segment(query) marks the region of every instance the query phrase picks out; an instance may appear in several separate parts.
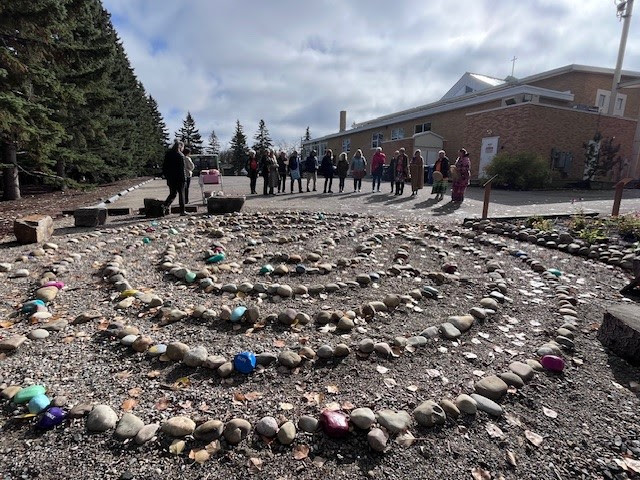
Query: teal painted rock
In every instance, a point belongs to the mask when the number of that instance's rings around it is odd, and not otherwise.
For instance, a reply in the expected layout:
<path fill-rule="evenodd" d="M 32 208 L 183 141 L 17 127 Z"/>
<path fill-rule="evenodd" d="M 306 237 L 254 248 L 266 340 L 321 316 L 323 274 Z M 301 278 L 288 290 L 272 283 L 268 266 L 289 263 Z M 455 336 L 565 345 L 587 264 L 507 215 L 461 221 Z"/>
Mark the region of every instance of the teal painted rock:
<path fill-rule="evenodd" d="M 44 394 L 40 394 L 35 396 L 29 401 L 28 406 L 29 412 L 35 414 L 41 413 L 43 411 L 49 406 L 51 402 L 49 398 Z"/>
<path fill-rule="evenodd" d="M 437 297 L 439 293 L 438 289 L 428 285 L 423 287 L 422 291 L 432 298 L 437 298 Z"/>
<path fill-rule="evenodd" d="M 171 228 L 170 231 L 171 234 L 175 235 L 179 233 L 175 228 Z"/>
<path fill-rule="evenodd" d="M 218 263 L 224 260 L 225 258 L 225 254 L 222 252 L 221 252 L 209 257 L 206 261 L 206 263 Z"/>
<path fill-rule="evenodd" d="M 260 274 L 264 275 L 267 274 L 271 273 L 274 271 L 274 267 L 272 265 L 268 264 L 266 265 L 264 265 L 260 270 Z"/>
<path fill-rule="evenodd" d="M 556 276 L 556 277 L 560 277 L 562 274 L 562 272 L 560 270 L 553 268 L 546 270 L 550 273 Z"/>
<path fill-rule="evenodd" d="M 31 300 L 24 303 L 22 307 L 22 312 L 25 313 L 32 313 L 38 310 L 39 307 L 46 307 L 45 303 L 42 300 L 39 299 L 35 300 Z"/>
<path fill-rule="evenodd" d="M 144 237 L 143 239 L 143 243 L 145 244 L 149 244 L 151 243 L 151 239 L 148 237 Z"/>
<path fill-rule="evenodd" d="M 242 319 L 248 309 L 244 306 L 238 306 L 232 311 L 231 316 L 231 321 L 234 322 L 238 322 Z"/>
<path fill-rule="evenodd" d="M 41 385 L 34 385 L 21 389 L 12 399 L 13 402 L 17 404 L 25 404 L 29 402 L 33 398 L 46 392 L 46 388 Z"/>
<path fill-rule="evenodd" d="M 188 283 L 193 283 L 196 279 L 196 275 L 194 272 L 188 271 L 185 276 L 185 281 Z"/>

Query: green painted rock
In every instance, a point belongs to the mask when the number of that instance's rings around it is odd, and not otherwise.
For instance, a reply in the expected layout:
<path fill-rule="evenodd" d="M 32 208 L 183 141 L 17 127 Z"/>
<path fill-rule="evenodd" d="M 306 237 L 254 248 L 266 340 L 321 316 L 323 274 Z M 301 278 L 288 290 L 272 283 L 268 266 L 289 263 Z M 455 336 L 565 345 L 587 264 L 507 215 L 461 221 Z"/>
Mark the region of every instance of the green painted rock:
<path fill-rule="evenodd" d="M 12 399 L 13 402 L 17 404 L 25 404 L 29 402 L 33 398 L 46 392 L 46 388 L 41 385 L 34 385 L 21 389 Z"/>

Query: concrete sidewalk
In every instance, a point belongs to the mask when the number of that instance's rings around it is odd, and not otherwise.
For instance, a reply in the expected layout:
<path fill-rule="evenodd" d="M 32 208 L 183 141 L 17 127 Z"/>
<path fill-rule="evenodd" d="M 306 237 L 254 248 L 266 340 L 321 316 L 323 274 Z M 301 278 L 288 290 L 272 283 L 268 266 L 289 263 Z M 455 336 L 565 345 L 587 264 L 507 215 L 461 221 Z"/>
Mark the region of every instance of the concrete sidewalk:
<path fill-rule="evenodd" d="M 245 208 L 253 210 L 283 209 L 372 214 L 381 213 L 409 219 L 417 216 L 421 218 L 461 219 L 481 216 L 484 189 L 470 186 L 463 204 L 450 203 L 450 190 L 442 201 L 436 202 L 429 186 L 420 191 L 417 197 L 412 197 L 410 188 L 405 187 L 405 195 L 400 197 L 391 195 L 389 183 L 383 185 L 380 193 L 371 193 L 371 181 L 363 180 L 362 192 L 354 194 L 351 180 L 347 179 L 345 193 L 322 194 L 324 179 L 318 178 L 317 191 L 308 193 L 280 194 L 273 196 L 249 195 L 249 179 L 245 177 L 224 177 L 224 194 L 229 195 L 246 195 Z M 607 215 L 611 213 L 614 190 L 600 191 L 563 190 L 523 192 L 492 190 L 489 217 L 507 216 L 564 215 L 595 212 Z M 113 204 L 114 208 L 129 207 L 136 214 L 143 205 L 143 198 L 165 199 L 168 194 L 168 188 L 164 180 L 156 179 L 131 192 Z M 620 213 L 640 212 L 640 190 L 624 190 Z M 190 191 L 190 205 L 199 205 L 199 212 L 206 212 L 197 178 L 193 177 Z M 262 191 L 262 178 L 258 182 L 258 192 Z M 333 180 L 333 191 L 337 191 L 337 179 Z M 302 187 L 306 190 L 304 179 Z"/>

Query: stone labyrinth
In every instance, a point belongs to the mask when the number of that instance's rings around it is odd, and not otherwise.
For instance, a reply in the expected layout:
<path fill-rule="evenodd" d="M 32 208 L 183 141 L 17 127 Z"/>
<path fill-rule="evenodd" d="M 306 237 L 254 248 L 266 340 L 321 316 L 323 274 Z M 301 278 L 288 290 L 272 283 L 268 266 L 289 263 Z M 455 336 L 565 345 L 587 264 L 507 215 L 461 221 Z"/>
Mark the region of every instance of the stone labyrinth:
<path fill-rule="evenodd" d="M 259 452 L 247 462 L 250 472 L 275 459 L 260 458 L 261 448 L 322 464 L 322 441 L 354 442 L 358 449 L 385 456 L 392 449 L 416 447 L 432 434 L 459 433 L 474 423 L 484 424 L 492 437 L 504 435 L 497 425 L 541 376 L 553 379 L 570 375 L 574 364 L 579 364 L 580 297 L 560 270 L 550 269 L 521 250 L 464 227 L 445 230 L 428 224 L 404 224 L 374 217 L 293 212 L 270 212 L 159 221 L 87 234 L 73 234 L 5 261 L 1 266 L 12 295 L 3 305 L 5 324 L 2 401 L 4 418 L 15 432 L 72 429 L 95 432 L 137 448 L 150 448 L 162 455 L 176 454 L 198 463 L 211 462 L 244 441 Z M 539 445 L 543 437 L 520 424 L 529 443 Z"/>

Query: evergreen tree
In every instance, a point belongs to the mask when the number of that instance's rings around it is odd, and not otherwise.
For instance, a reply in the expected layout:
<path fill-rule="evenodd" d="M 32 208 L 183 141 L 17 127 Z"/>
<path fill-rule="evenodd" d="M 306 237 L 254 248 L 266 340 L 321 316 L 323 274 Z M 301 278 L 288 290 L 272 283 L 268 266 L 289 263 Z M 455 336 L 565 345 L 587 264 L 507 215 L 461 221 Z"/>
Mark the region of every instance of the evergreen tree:
<path fill-rule="evenodd" d="M 245 166 L 245 164 L 248 157 L 247 152 L 248 150 L 246 137 L 243 132 L 243 128 L 237 119 L 235 132 L 230 143 L 230 149 L 232 152 L 232 163 L 234 171 L 238 174 Z"/>
<path fill-rule="evenodd" d="M 252 148 L 255 150 L 258 157 L 259 158 L 267 153 L 268 149 L 272 147 L 273 145 L 264 121 L 262 118 L 259 122 L 258 130 L 254 137 L 255 142 Z"/>
<path fill-rule="evenodd" d="M 187 146 L 191 149 L 191 154 L 198 154 L 202 153 L 202 145 L 203 141 L 199 132 L 195 125 L 195 121 L 189 111 L 183 123 L 183 125 L 178 132 L 174 135 Z"/>
<path fill-rule="evenodd" d="M 208 145 L 206 149 L 206 153 L 213 155 L 219 155 L 220 153 L 220 144 L 216 134 L 214 130 L 212 130 L 211 133 L 208 138 Z"/>
<path fill-rule="evenodd" d="M 309 126 L 307 126 L 306 131 L 304 137 L 304 141 L 308 141 L 311 140 L 310 130 Z"/>
<path fill-rule="evenodd" d="M 61 91 L 61 85 L 50 65 L 54 60 L 53 47 L 57 33 L 62 31 L 64 14 L 63 3 L 58 0 L 14 0 L 0 3 L 0 149 L 2 157 L 3 179 L 4 183 L 3 198 L 9 200 L 21 198 L 16 150 L 25 151 L 20 163 L 40 169 L 51 162 L 51 153 L 63 135 L 63 127 L 51 117 L 52 110 L 49 106 Z"/>

